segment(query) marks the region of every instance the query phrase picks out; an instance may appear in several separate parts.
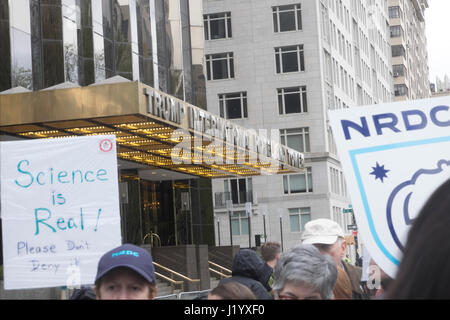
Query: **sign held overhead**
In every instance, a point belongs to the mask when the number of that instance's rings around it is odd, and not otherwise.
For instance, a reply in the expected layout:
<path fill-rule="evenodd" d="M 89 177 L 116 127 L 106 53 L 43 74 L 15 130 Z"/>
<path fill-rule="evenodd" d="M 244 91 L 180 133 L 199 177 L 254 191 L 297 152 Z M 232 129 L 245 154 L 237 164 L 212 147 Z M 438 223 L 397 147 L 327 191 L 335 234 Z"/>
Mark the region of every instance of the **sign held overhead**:
<path fill-rule="evenodd" d="M 328 112 L 340 159 L 344 170 L 358 228 L 364 243 L 373 259 L 389 276 L 394 277 L 401 260 L 410 227 L 426 200 L 437 187 L 450 177 L 450 96 L 430 99 L 366 106 Z"/>
<path fill-rule="evenodd" d="M 19 289 L 93 284 L 99 258 L 110 249 L 121 244 L 121 237 L 116 148 L 115 136 L 90 136 L 83 137 L 4 142 L 0 143 L 0 168 L 2 228 L 5 289 Z"/>

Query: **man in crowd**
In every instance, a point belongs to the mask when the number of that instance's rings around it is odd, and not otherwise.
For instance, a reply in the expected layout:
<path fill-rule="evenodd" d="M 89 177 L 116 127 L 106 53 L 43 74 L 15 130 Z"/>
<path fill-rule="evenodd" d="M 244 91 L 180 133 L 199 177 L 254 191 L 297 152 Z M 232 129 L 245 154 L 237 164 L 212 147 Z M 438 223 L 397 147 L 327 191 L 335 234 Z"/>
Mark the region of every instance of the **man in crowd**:
<path fill-rule="evenodd" d="M 321 254 L 319 250 L 313 245 L 299 245 L 289 250 L 281 255 L 275 267 L 274 276 L 273 294 L 276 300 L 312 300 L 333 299 L 333 291 L 337 278 L 337 268 L 333 260 L 330 256 Z"/>
<path fill-rule="evenodd" d="M 151 255 L 147 250 L 131 244 L 124 244 L 104 254 L 99 261 L 98 266 L 94 289 L 97 299 L 114 300 L 124 299 L 129 300 L 154 299 L 157 294 L 157 290 L 155 272 Z"/>
<path fill-rule="evenodd" d="M 275 266 L 280 256 L 281 252 L 281 247 L 279 242 L 266 242 L 261 248 L 261 254 L 262 258 L 266 263 L 268 265 L 273 269 L 275 269 Z M 268 283 L 271 288 L 273 284 L 273 273 L 270 278 Z"/>
<path fill-rule="evenodd" d="M 347 244 L 344 237 L 344 234 L 339 224 L 329 219 L 317 219 L 309 222 L 305 225 L 305 229 L 302 234 L 301 239 L 303 244 L 313 244 L 319 249 L 322 254 L 327 254 L 331 256 L 335 262 L 338 270 L 338 276 L 334 292 L 335 299 L 365 299 L 366 297 L 363 292 L 360 284 L 362 269 L 343 261 L 346 253 Z"/>
<path fill-rule="evenodd" d="M 223 279 L 218 283 L 221 285 L 231 282 L 237 282 L 246 286 L 251 290 L 257 299 L 273 299 L 270 294 L 271 288 L 268 284 L 269 279 L 272 275 L 273 269 L 267 264 L 263 260 L 256 252 L 250 249 L 242 249 L 234 256 L 232 267 L 232 277 Z"/>

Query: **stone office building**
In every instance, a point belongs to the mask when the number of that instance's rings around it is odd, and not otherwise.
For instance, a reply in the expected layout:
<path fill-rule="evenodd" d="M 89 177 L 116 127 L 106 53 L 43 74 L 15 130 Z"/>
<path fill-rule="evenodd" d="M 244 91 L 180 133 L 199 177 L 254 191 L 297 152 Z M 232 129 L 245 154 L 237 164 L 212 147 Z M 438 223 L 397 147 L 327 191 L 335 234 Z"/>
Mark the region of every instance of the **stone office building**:
<path fill-rule="evenodd" d="M 205 52 L 207 75 L 207 101 L 209 110 L 248 128 L 261 129 L 278 136 L 281 143 L 304 153 L 306 170 L 302 173 L 242 178 L 218 179 L 213 181 L 216 241 L 251 246 L 255 244 L 255 235 L 267 236 L 267 240 L 281 241 L 285 250 L 299 243 L 305 223 L 315 218 L 330 218 L 338 222 L 348 234 L 347 225 L 353 224 L 353 215 L 343 212 L 350 204 L 343 173 L 328 121 L 327 111 L 392 101 L 393 94 L 391 54 L 389 34 L 389 21 L 387 1 L 337 0 L 248 0 L 204 0 Z M 232 202 L 227 208 L 227 200 Z"/>

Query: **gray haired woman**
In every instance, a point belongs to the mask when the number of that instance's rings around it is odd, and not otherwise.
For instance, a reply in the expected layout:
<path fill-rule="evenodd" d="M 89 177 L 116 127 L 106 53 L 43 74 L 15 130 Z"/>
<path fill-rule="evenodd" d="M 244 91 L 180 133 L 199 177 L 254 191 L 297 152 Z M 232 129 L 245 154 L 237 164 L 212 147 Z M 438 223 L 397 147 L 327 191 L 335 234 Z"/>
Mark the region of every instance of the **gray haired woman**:
<path fill-rule="evenodd" d="M 282 254 L 279 259 L 275 267 L 273 288 L 274 298 L 280 300 L 320 299 L 333 299 L 333 291 L 337 278 L 337 269 L 335 264 L 331 257 L 327 255 L 322 255 L 318 249 L 313 245 L 299 245 Z"/>

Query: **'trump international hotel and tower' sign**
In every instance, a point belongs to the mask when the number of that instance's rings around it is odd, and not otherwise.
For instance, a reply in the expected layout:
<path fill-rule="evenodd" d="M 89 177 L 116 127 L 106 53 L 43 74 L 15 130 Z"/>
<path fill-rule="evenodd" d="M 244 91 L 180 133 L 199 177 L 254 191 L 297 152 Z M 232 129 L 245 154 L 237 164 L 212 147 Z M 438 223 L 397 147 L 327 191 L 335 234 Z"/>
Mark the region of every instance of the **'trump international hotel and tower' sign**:
<path fill-rule="evenodd" d="M 38 91 L 0 95 L 0 133 L 17 136 L 21 138 L 57 138 L 90 135 L 116 135 L 118 158 L 168 170 L 211 178 L 222 178 L 232 176 L 248 176 L 264 174 L 285 174 L 304 170 L 304 155 L 279 143 L 279 130 L 244 128 L 232 122 L 139 82 L 122 82 L 100 84 L 83 87 L 54 88 Z"/>
<path fill-rule="evenodd" d="M 302 168 L 304 160 L 303 154 L 278 143 L 272 140 L 267 137 L 267 130 L 260 130 L 259 134 L 253 129 L 246 129 L 206 111 L 193 106 L 151 88 L 145 88 L 144 92 L 147 97 L 147 112 L 168 121 L 181 125 L 186 121 L 189 129 L 194 131 L 209 140 L 214 142 L 214 139 L 225 142 L 232 146 L 252 152 L 255 157 L 250 157 L 249 161 L 256 162 L 256 154 L 278 161 L 285 162 L 289 165 L 298 168 Z M 279 130 L 272 130 L 271 137 L 279 135 Z M 214 144 L 214 148 L 221 147 L 218 144 Z"/>

